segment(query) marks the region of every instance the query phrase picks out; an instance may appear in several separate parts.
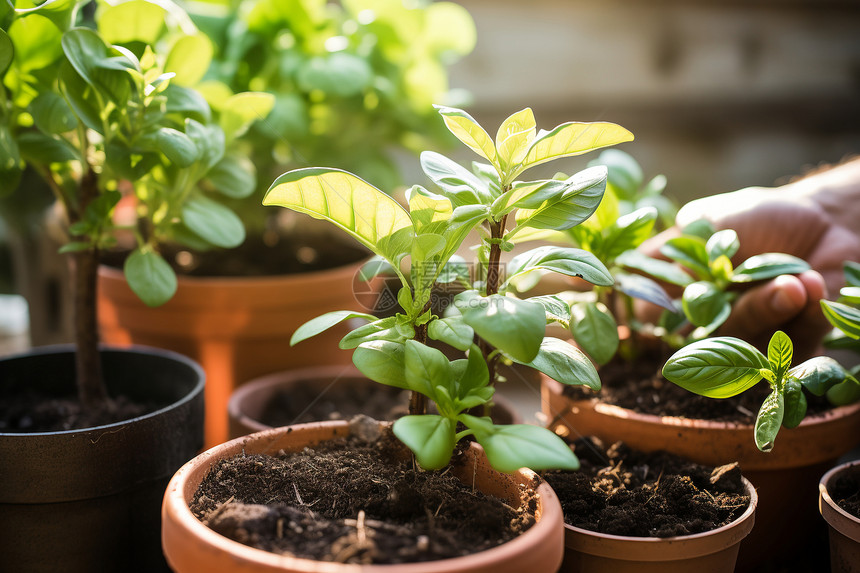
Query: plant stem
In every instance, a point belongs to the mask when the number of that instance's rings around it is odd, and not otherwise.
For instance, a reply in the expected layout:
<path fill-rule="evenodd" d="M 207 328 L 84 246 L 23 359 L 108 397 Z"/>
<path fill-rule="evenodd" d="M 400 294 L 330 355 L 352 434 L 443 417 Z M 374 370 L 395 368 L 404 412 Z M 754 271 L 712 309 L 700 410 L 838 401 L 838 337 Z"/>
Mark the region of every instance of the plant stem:
<path fill-rule="evenodd" d="M 409 411 L 409 415 L 423 415 L 427 413 L 427 400 L 424 395 L 415 391 L 410 392 Z M 427 337 L 427 324 L 415 325 L 415 341 L 426 345 Z M 422 314 L 430 308 L 431 303 L 429 300 L 423 309 Z"/>
<path fill-rule="evenodd" d="M 99 249 L 96 241 L 89 249 L 74 254 L 74 293 L 73 297 L 76 351 L 76 375 L 79 399 L 84 408 L 95 409 L 110 402 L 103 382 L 98 344 L 96 307 L 97 285 L 97 273 L 99 261 Z M 75 215 L 75 219 L 82 217 L 91 201 L 98 196 L 97 174 L 88 168 L 80 183 L 79 209 Z"/>
<path fill-rule="evenodd" d="M 497 294 L 500 284 L 500 277 L 501 241 L 504 235 L 507 216 L 503 216 L 499 222 L 490 221 L 490 232 L 491 238 L 486 277 L 485 291 L 487 296 Z M 495 386 L 497 379 L 496 367 L 499 357 L 499 353 L 492 353 L 495 349 L 483 339 L 479 339 L 479 347 L 483 355 L 489 371 L 489 385 Z"/>

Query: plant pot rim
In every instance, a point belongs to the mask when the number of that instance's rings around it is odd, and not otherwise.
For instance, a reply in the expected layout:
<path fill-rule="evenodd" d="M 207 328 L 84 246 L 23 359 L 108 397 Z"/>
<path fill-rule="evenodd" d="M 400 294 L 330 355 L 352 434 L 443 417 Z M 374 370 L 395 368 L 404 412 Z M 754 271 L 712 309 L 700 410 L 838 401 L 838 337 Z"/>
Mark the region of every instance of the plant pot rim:
<path fill-rule="evenodd" d="M 850 468 L 860 468 L 860 459 L 846 462 L 836 466 L 826 472 L 821 478 L 819 484 L 819 509 L 822 516 L 829 525 L 847 537 L 853 538 L 860 529 L 860 519 L 841 508 L 831 497 L 828 490 L 831 480 L 839 473 Z"/>
<path fill-rule="evenodd" d="M 749 506 L 741 515 L 731 522 L 718 528 L 705 532 L 681 536 L 667 537 L 636 537 L 605 534 L 565 524 L 565 541 L 566 547 L 591 554 L 618 559 L 638 561 L 669 561 L 711 554 L 721 550 L 729 544 L 717 539 L 731 529 L 735 529 L 734 536 L 738 542 L 749 534 L 755 522 L 755 513 L 758 503 L 758 496 L 754 485 L 746 478 L 742 476 L 745 491 L 750 497 Z M 655 556 L 654 549 L 657 544 L 661 550 Z"/>
<path fill-rule="evenodd" d="M 597 397 L 580 400 L 569 399 L 574 404 L 589 404 L 595 411 L 620 418 L 635 419 L 642 422 L 668 426 L 719 430 L 724 429 L 750 431 L 754 429 L 754 424 L 708 420 L 699 418 L 687 418 L 676 416 L 660 416 L 653 414 L 640 413 L 630 409 L 600 401 Z M 835 407 L 823 413 L 805 417 L 796 428 L 809 428 L 825 424 L 833 419 L 850 415 L 860 411 L 860 401 L 851 404 Z M 542 383 L 547 384 L 555 393 L 561 393 L 564 385 L 541 373 Z"/>
<path fill-rule="evenodd" d="M 168 359 L 181 363 L 192 369 L 196 375 L 198 380 L 193 389 L 180 399 L 151 412 L 142 415 L 112 423 L 77 429 L 36 432 L 0 432 L 0 437 L 7 438 L 22 438 L 42 436 L 104 434 L 105 432 L 118 431 L 121 427 L 161 416 L 167 411 L 187 404 L 203 391 L 205 384 L 205 373 L 198 363 L 183 355 L 173 351 L 144 345 L 112 346 L 99 344 L 99 353 L 134 354 L 146 354 Z M 55 354 L 74 353 L 76 348 L 75 344 L 56 344 L 36 347 L 27 351 L 0 357 L 0 361 L 4 360 Z"/>
<path fill-rule="evenodd" d="M 517 471 L 529 480 L 537 479 L 539 483 L 537 490 L 541 506 L 536 523 L 521 535 L 501 545 L 476 553 L 460 557 L 416 563 L 373 565 L 357 565 L 325 562 L 277 554 L 248 546 L 218 534 L 195 518 L 186 501 L 186 492 L 189 498 L 199 485 L 199 480 L 192 481 L 192 475 L 200 464 L 206 464 L 208 471 L 216 461 L 243 452 L 247 441 L 263 442 L 267 440 L 274 442 L 279 435 L 319 428 L 330 431 L 331 437 L 348 436 L 349 424 L 345 421 L 325 421 L 271 429 L 236 438 L 205 451 L 179 469 L 168 484 L 162 507 L 162 520 L 172 531 L 187 538 L 193 535 L 209 546 L 222 548 L 225 559 L 233 559 L 237 572 L 242 566 L 259 568 L 250 570 L 270 572 L 286 570 L 322 573 L 345 573 L 349 572 L 380 573 L 395 571 L 404 568 L 411 573 L 429 573 L 441 571 L 465 572 L 478 565 L 486 565 L 485 556 L 494 556 L 497 563 L 517 553 L 522 546 L 527 546 L 542 535 L 552 534 L 556 528 L 560 535 L 563 521 L 560 505 L 554 492 L 546 481 L 542 480 L 532 471 L 524 468 Z M 162 537 L 164 546 L 170 532 L 163 526 Z M 384 426 L 391 423 L 379 422 Z M 476 443 L 473 448 L 481 449 Z"/>

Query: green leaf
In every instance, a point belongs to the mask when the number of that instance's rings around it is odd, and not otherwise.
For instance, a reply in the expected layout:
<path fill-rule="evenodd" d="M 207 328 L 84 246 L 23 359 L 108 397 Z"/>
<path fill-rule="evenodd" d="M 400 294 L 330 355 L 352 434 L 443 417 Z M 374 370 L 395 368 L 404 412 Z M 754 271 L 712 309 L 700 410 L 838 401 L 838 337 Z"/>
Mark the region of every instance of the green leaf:
<path fill-rule="evenodd" d="M 101 110 L 93 87 L 87 84 L 68 61 L 64 61 L 60 66 L 58 75 L 60 89 L 63 95 L 76 115 L 85 126 L 103 135 L 104 127 L 101 118 Z"/>
<path fill-rule="evenodd" d="M 161 127 L 155 131 L 143 135 L 137 139 L 137 146 L 146 151 L 161 152 L 173 163 L 179 167 L 188 167 L 200 158 L 200 152 L 193 140 L 184 133 L 175 129 L 167 127 Z"/>
<path fill-rule="evenodd" d="M 599 154 L 598 158 L 589 162 L 589 166 L 602 165 L 607 166 L 609 173 L 609 183 L 624 200 L 633 201 L 638 193 L 644 179 L 641 167 L 635 159 L 626 152 L 616 149 L 606 149 Z"/>
<path fill-rule="evenodd" d="M 839 302 L 850 304 L 855 306 L 860 305 L 860 287 L 852 286 L 848 286 L 840 288 L 840 295 Z"/>
<path fill-rule="evenodd" d="M 93 31 L 87 28 L 74 28 L 64 33 L 62 39 L 63 51 L 70 63 L 87 84 L 96 87 L 118 100 L 123 93 L 118 86 L 128 87 L 125 83 L 131 78 L 126 73 L 127 68 L 133 68 L 133 63 L 124 57 L 115 57 L 110 55 L 110 49 L 100 37 Z M 122 72 L 122 76 L 113 76 L 116 71 Z"/>
<path fill-rule="evenodd" d="M 499 160 L 504 167 L 520 163 L 524 158 L 529 147 L 536 135 L 536 124 L 533 112 L 530 108 L 526 108 L 508 117 L 500 126 L 497 133 L 495 143 Z"/>
<path fill-rule="evenodd" d="M 253 193 L 256 187 L 256 175 L 253 163 L 246 156 L 236 153 L 231 153 L 223 156 L 206 174 L 206 178 L 218 192 L 226 196 L 235 199 L 240 199 L 248 197 Z"/>
<path fill-rule="evenodd" d="M 296 75 L 300 87 L 303 92 L 310 92 L 316 90 L 345 98 L 356 96 L 369 87 L 374 77 L 373 70 L 368 61 L 357 55 L 346 52 L 337 52 L 322 56 L 311 57 L 301 64 Z"/>
<path fill-rule="evenodd" d="M 224 133 L 225 140 L 229 142 L 243 135 L 254 122 L 265 119 L 274 106 L 274 96 L 268 93 L 254 92 L 242 92 L 229 97 L 221 106 L 219 124 Z"/>
<path fill-rule="evenodd" d="M 776 374 L 778 380 L 782 379 L 788 371 L 790 367 L 793 354 L 793 346 L 789 337 L 783 331 L 776 331 L 773 335 L 769 342 L 768 349 L 768 360 L 770 365 L 770 369 Z"/>
<path fill-rule="evenodd" d="M 807 401 L 802 389 L 801 384 L 795 380 L 787 380 L 784 391 L 784 406 L 785 412 L 782 424 L 785 428 L 792 428 L 797 427 L 806 415 L 807 407 Z"/>
<path fill-rule="evenodd" d="M 789 377 L 798 380 L 803 387 L 816 396 L 823 396 L 834 386 L 843 382 L 848 374 L 844 368 L 833 358 L 824 356 L 819 356 L 808 360 L 793 368 L 788 373 Z"/>
<path fill-rule="evenodd" d="M 37 14 L 50 20 L 62 31 L 68 29 L 74 22 L 78 7 L 78 0 L 47 0 L 41 4 L 32 8 L 20 9 L 16 9 L 15 11 L 19 19 L 32 14 Z"/>
<path fill-rule="evenodd" d="M 197 91 L 170 83 L 162 94 L 166 97 L 165 112 L 169 114 L 177 114 L 183 118 L 187 117 L 202 123 L 209 123 L 211 116 L 211 111 L 209 105 L 203 96 Z"/>
<path fill-rule="evenodd" d="M 546 327 L 545 312 L 541 305 L 495 294 L 488 297 L 476 297 L 463 304 L 466 299 L 463 292 L 454 299 L 462 314 L 464 322 L 473 328 L 476 334 L 514 359 L 526 363 L 531 362 L 538 354 Z"/>
<path fill-rule="evenodd" d="M 547 200 L 538 209 L 520 209 L 517 214 L 517 225 L 507 236 L 513 236 L 524 226 L 540 229 L 566 230 L 572 228 L 586 220 L 597 210 L 604 195 L 606 183 L 606 171 L 604 167 L 595 167 L 579 172 L 564 182 L 568 188 L 559 196 L 555 196 Z"/>
<path fill-rule="evenodd" d="M 709 261 L 705 241 L 697 237 L 683 236 L 670 239 L 660 248 L 660 252 L 665 256 L 685 266 L 702 278 L 710 276 Z"/>
<path fill-rule="evenodd" d="M 681 229 L 682 235 L 699 238 L 705 243 L 712 235 L 716 234 L 716 230 L 710 221 L 703 218 L 693 221 Z"/>
<path fill-rule="evenodd" d="M 314 318 L 299 326 L 293 334 L 290 341 L 290 345 L 293 346 L 303 341 L 319 334 L 341 323 L 341 322 L 355 318 L 360 318 L 370 322 L 378 320 L 374 315 L 364 313 L 349 311 L 333 311 Z"/>
<path fill-rule="evenodd" d="M 98 18 L 99 31 L 103 39 L 110 44 L 125 44 L 137 41 L 149 45 L 155 45 L 165 25 L 166 10 L 155 3 L 143 0 L 133 0 L 119 4 L 104 6 Z"/>
<path fill-rule="evenodd" d="M 575 470 L 579 468 L 579 461 L 570 448 L 561 438 L 549 430 L 535 425 L 521 424 L 498 426 L 492 426 L 488 432 L 485 424 L 476 424 L 473 416 L 461 415 L 459 419 L 475 432 L 475 437 L 486 453 L 488 460 L 494 469 L 503 472 L 514 472 L 523 467 L 538 471 L 548 469 L 558 469 Z"/>
<path fill-rule="evenodd" d="M 420 156 L 421 166 L 424 172 L 442 191 L 445 197 L 449 199 L 454 207 L 475 204 L 486 204 L 492 200 L 488 186 L 476 176 L 462 166 L 441 154 L 430 151 L 423 151 Z"/>
<path fill-rule="evenodd" d="M 59 134 L 74 130 L 78 123 L 77 117 L 62 96 L 54 92 L 42 92 L 31 103 L 29 110 L 37 127 L 46 134 Z"/>
<path fill-rule="evenodd" d="M 851 307 L 841 303 L 825 300 L 821 300 L 820 302 L 824 315 L 831 324 L 853 339 L 860 339 L 860 310 Z"/>
<path fill-rule="evenodd" d="M 353 349 L 365 342 L 376 340 L 387 340 L 395 342 L 403 342 L 408 338 L 410 334 L 409 330 L 412 330 L 411 334 L 414 338 L 414 331 L 410 325 L 397 325 L 397 317 L 389 317 L 374 321 L 356 328 L 343 337 L 339 343 L 339 349 Z M 400 331 L 404 326 L 409 326 L 404 333 Z"/>
<path fill-rule="evenodd" d="M 767 279 L 786 274 L 799 274 L 810 269 L 808 263 L 796 257 L 782 253 L 766 253 L 752 256 L 736 268 L 731 282 L 742 283 Z"/>
<path fill-rule="evenodd" d="M 124 274 L 130 288 L 147 306 L 154 307 L 162 305 L 172 298 L 177 288 L 177 279 L 175 273 L 168 263 L 155 251 L 151 249 L 139 249 L 135 250 L 129 255 L 124 264 Z"/>
<path fill-rule="evenodd" d="M 0 121 L 0 152 L 2 152 L 0 163 L 0 197 L 8 195 L 16 190 L 22 177 L 23 168 L 19 148 L 14 138 L 5 124 Z M 5 89 L 1 84 L 0 89 Z"/>
<path fill-rule="evenodd" d="M 483 128 L 466 112 L 456 108 L 433 105 L 442 117 L 446 126 L 453 135 L 468 147 L 492 163 L 497 164 L 496 148 L 493 141 Z"/>
<path fill-rule="evenodd" d="M 755 440 L 757 448 L 764 452 L 768 452 L 773 449 L 775 440 L 784 418 L 785 411 L 784 396 L 778 391 L 774 390 L 765 400 L 757 416 L 755 424 Z"/>
<path fill-rule="evenodd" d="M 462 316 L 455 316 L 442 319 L 438 319 L 431 322 L 428 327 L 428 335 L 431 339 L 440 341 L 460 350 L 465 351 L 471 347 L 474 336 L 474 329 L 463 322 Z"/>
<path fill-rule="evenodd" d="M 544 295 L 526 299 L 527 301 L 540 304 L 545 309 L 547 323 L 556 322 L 560 323 L 566 328 L 568 328 L 571 320 L 571 309 L 569 304 L 557 295 Z"/>
<path fill-rule="evenodd" d="M 28 162 L 46 165 L 52 163 L 59 163 L 78 159 L 74 149 L 71 144 L 64 139 L 52 137 L 37 131 L 30 131 L 18 135 L 18 145 L 21 156 Z M 0 146 L 2 146 L 2 128 L 0 128 Z"/>
<path fill-rule="evenodd" d="M 680 349 L 667 361 L 662 370 L 663 375 L 672 382 L 694 393 L 713 398 L 727 398 L 741 393 L 754 385 L 761 379 L 760 370 L 770 366 L 764 355 L 753 346 L 739 339 L 731 337 L 716 337 L 695 342 Z"/>
<path fill-rule="evenodd" d="M 846 284 L 851 287 L 860 287 L 860 263 L 849 261 L 845 261 L 843 264 L 843 270 Z"/>
<path fill-rule="evenodd" d="M 22 74 L 39 70 L 56 65 L 58 59 L 62 57 L 61 36 L 60 30 L 48 19 L 39 15 L 33 15 L 26 18 L 15 18 L 6 30 L 14 49 L 14 62 L 17 69 Z"/>
<path fill-rule="evenodd" d="M 598 364 L 606 364 L 616 353 L 619 343 L 618 328 L 615 319 L 603 304 L 592 302 L 579 302 L 571 307 L 573 318 L 570 324 L 571 332 L 577 344 Z"/>
<path fill-rule="evenodd" d="M 204 125 L 195 120 L 190 118 L 185 118 L 185 134 L 190 137 L 200 152 L 199 160 L 206 169 L 210 169 L 221 160 L 224 155 L 225 149 L 225 138 L 224 133 L 217 125 Z"/>
<path fill-rule="evenodd" d="M 656 279 L 679 286 L 685 287 L 693 282 L 692 278 L 676 264 L 651 257 L 638 250 L 628 250 L 618 256 L 615 261 L 618 265 L 640 271 L 647 274 Z"/>
<path fill-rule="evenodd" d="M 835 406 L 841 406 L 851 404 L 860 400 L 860 383 L 857 383 L 856 380 L 848 380 L 832 387 L 826 394 L 828 401 Z"/>
<path fill-rule="evenodd" d="M 535 359 L 531 361 L 527 365 L 566 385 L 583 385 L 595 391 L 599 390 L 601 386 L 600 380 L 594 365 L 582 351 L 568 343 L 553 337 L 545 337 L 541 343 L 539 352 Z"/>
<path fill-rule="evenodd" d="M 560 198 L 565 192 L 570 190 L 571 181 L 547 180 L 523 182 L 518 181 L 513 183 L 512 188 L 494 199 L 490 210 L 495 220 L 500 220 L 502 216 L 516 208 L 533 210 L 542 206 L 546 201 Z"/>
<path fill-rule="evenodd" d="M 633 134 L 622 127 L 615 124 L 603 122 L 591 123 L 570 122 L 558 126 L 548 132 L 540 132 L 530 146 L 523 161 L 511 176 L 511 180 L 527 169 L 555 159 L 583 154 L 592 150 L 633 140 Z"/>
<path fill-rule="evenodd" d="M 196 196 L 188 199 L 182 207 L 181 216 L 183 223 L 193 232 L 213 245 L 226 248 L 236 247 L 245 240 L 245 230 L 241 219 L 227 207 L 203 196 Z"/>
<path fill-rule="evenodd" d="M 382 340 L 377 340 L 363 343 L 356 348 L 353 354 L 353 363 L 363 375 L 379 383 L 408 390 L 412 389 L 406 380 L 405 367 L 405 347 L 404 343 Z"/>
<path fill-rule="evenodd" d="M 672 299 L 660 285 L 651 279 L 640 275 L 623 272 L 616 272 L 615 277 L 615 289 L 620 292 L 628 296 L 640 299 L 662 307 L 672 312 L 677 310 Z"/>
<path fill-rule="evenodd" d="M 629 214 L 619 217 L 611 229 L 604 243 L 604 253 L 607 260 L 611 260 L 626 251 L 637 247 L 651 236 L 658 214 L 655 207 L 644 207 Z"/>
<path fill-rule="evenodd" d="M 14 58 L 14 47 L 12 42 L 5 30 L 0 29 L 0 75 L 4 74 L 11 64 Z"/>
<path fill-rule="evenodd" d="M 480 398 L 482 402 L 486 402 L 491 398 L 494 391 L 493 387 L 488 387 L 489 381 L 489 372 L 487 364 L 481 351 L 476 345 L 472 344 L 469 349 L 467 360 L 463 361 L 459 360 L 454 362 L 460 363 L 465 362 L 465 367 L 461 375 L 455 376 L 457 389 L 456 396 L 461 401 L 469 396 L 476 396 Z M 454 363 L 452 362 L 452 372 L 455 371 Z"/>
<path fill-rule="evenodd" d="M 397 420 L 393 425 L 392 430 L 396 437 L 400 440 L 414 453 L 419 464 L 424 470 L 434 470 L 443 468 L 448 464 L 456 442 L 456 421 L 442 416 L 434 415 L 408 415 Z"/>
<path fill-rule="evenodd" d="M 435 400 L 435 388 L 440 385 L 448 389 L 453 383 L 449 361 L 441 351 L 427 346 L 414 340 L 406 340 L 405 345 L 405 378 L 410 389 L 421 393 Z"/>
<path fill-rule="evenodd" d="M 611 286 L 614 282 L 613 278 L 606 267 L 591 253 L 582 249 L 561 247 L 546 245 L 525 252 L 513 258 L 508 265 L 508 281 L 517 276 L 538 270 L 554 272 L 568 276 L 581 278 L 593 284 L 604 286 Z"/>
<path fill-rule="evenodd" d="M 206 35 L 200 33 L 181 37 L 173 46 L 168 54 L 163 71 L 176 74 L 170 81 L 178 85 L 190 87 L 196 85 L 203 77 L 209 68 L 214 51 L 212 43 Z M 272 95 L 267 100 L 268 106 L 254 102 L 248 105 L 255 106 L 262 106 L 254 110 L 255 114 L 260 112 L 263 117 L 270 111 L 273 104 Z M 231 110 L 235 106 L 235 102 L 228 101 L 227 105 Z M 247 99 L 242 102 L 247 104 Z"/>
<path fill-rule="evenodd" d="M 719 257 L 724 256 L 730 259 L 737 253 L 740 244 L 736 231 L 729 229 L 715 232 L 706 242 L 706 250 L 710 262 L 716 261 Z"/>
<path fill-rule="evenodd" d="M 411 252 L 411 247 L 415 236 L 410 216 L 394 199 L 350 173 L 336 169 L 310 168 L 291 171 L 277 178 L 267 192 L 263 201 L 263 205 L 277 205 L 310 215 L 315 218 L 329 221 L 348 233 L 376 254 L 384 257 L 395 269 L 403 257 Z"/>
<path fill-rule="evenodd" d="M 682 305 L 685 314 L 692 324 L 703 327 L 710 325 L 720 316 L 725 315 L 723 322 L 728 316 L 727 307 L 730 313 L 730 303 L 726 294 L 711 282 L 699 281 L 689 285 L 685 288 L 682 298 Z"/>

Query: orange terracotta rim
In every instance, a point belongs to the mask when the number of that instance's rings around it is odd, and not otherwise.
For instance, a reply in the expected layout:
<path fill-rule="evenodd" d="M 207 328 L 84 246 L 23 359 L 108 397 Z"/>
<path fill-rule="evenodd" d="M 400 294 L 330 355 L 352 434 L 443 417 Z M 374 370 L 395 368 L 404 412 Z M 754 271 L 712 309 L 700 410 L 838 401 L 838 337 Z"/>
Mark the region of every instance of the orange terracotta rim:
<path fill-rule="evenodd" d="M 846 537 L 860 543 L 860 519 L 841 508 L 831 497 L 828 490 L 831 481 L 841 472 L 850 468 L 860 468 L 860 459 L 836 466 L 823 475 L 819 483 L 819 509 L 822 516 L 828 524 L 831 527 Z"/>
<path fill-rule="evenodd" d="M 746 478 L 742 478 L 745 490 L 750 497 L 750 504 L 741 516 L 728 524 L 713 530 L 696 534 L 667 538 L 622 536 L 605 534 L 584 529 L 565 524 L 565 542 L 566 548 L 583 553 L 620 560 L 651 562 L 658 561 L 671 561 L 694 558 L 719 552 L 738 543 L 750 533 L 755 522 L 755 513 L 758 503 L 758 496 L 754 486 Z"/>
<path fill-rule="evenodd" d="M 235 573 L 239 571 L 273 573 L 286 571 L 316 573 L 430 573 L 444 571 L 451 573 L 481 572 L 486 573 L 517 573 L 533 562 L 547 565 L 546 571 L 555 570 L 561 563 L 563 552 L 563 518 L 560 504 L 549 484 L 541 481 L 537 489 L 538 505 L 535 524 L 521 535 L 499 546 L 467 556 L 427 562 L 396 565 L 352 565 L 323 562 L 280 555 L 247 546 L 220 535 L 207 527 L 191 513 L 188 502 L 207 473 L 218 460 L 242 453 L 258 453 L 290 448 L 283 443 L 286 435 L 298 437 L 292 447 L 297 448 L 349 434 L 349 424 L 342 421 L 303 424 L 268 430 L 232 440 L 206 451 L 187 463 L 173 476 L 167 488 L 162 507 L 162 545 L 169 564 L 178 572 Z M 532 483 L 537 476 L 530 470 L 523 468 L 511 476 L 519 484 Z M 474 444 L 469 452 L 474 458 L 476 467 L 489 467 L 479 445 Z"/>

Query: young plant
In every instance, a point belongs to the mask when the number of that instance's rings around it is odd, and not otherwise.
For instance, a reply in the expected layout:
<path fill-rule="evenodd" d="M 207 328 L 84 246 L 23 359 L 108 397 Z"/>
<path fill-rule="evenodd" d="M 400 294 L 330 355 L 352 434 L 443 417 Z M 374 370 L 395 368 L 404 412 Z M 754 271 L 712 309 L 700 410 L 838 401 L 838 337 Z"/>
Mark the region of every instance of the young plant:
<path fill-rule="evenodd" d="M 846 382 L 858 387 L 860 382 L 833 359 L 825 356 L 815 357 L 791 368 L 793 346 L 789 336 L 778 330 L 769 341 L 767 358 L 756 348 L 740 339 L 729 337 L 717 337 L 697 341 L 676 352 L 665 364 L 662 371 L 666 379 L 696 394 L 714 398 L 728 398 L 742 393 L 764 379 L 772 389 L 762 405 L 755 422 L 755 443 L 759 450 L 766 452 L 772 451 L 780 427 L 795 428 L 806 415 L 807 402 L 804 390 L 820 397 L 827 394 L 829 390 Z"/>
<path fill-rule="evenodd" d="M 739 240 L 735 231 L 730 229 L 715 231 L 712 225 L 705 220 L 699 220 L 683 228 L 681 236 L 670 239 L 661 247 L 661 253 L 687 269 L 691 278 L 665 276 L 661 278 L 684 289 L 681 301 L 684 316 L 690 323 L 698 328 L 690 335 L 690 339 L 700 339 L 709 335 L 725 322 L 730 315 L 732 302 L 737 296 L 737 292 L 731 290 L 731 286 L 769 279 L 779 275 L 802 273 L 811 267 L 802 259 L 783 253 L 765 253 L 751 256 L 735 268 L 730 260 L 739 250 Z M 640 267 L 645 270 L 654 264 L 652 259 Z"/>
<path fill-rule="evenodd" d="M 512 281 L 531 272 L 551 271 L 605 285 L 613 283 L 606 267 L 592 255 L 581 249 L 543 246 L 514 257 L 504 274 L 500 255 L 514 247 L 513 238 L 524 228 L 572 228 L 588 218 L 598 206 L 606 185 L 606 167 L 592 167 L 565 180 L 518 180 L 527 169 L 550 161 L 633 139 L 629 131 L 610 123 L 567 123 L 538 133 L 532 111 L 526 108 L 505 120 L 494 139 L 466 112 L 450 107 L 437 108 L 450 132 L 489 163 L 475 163 L 474 172 L 435 152 L 423 152 L 420 165 L 438 188 L 433 192 L 416 185 L 407 192 L 408 209 L 356 176 L 336 169 L 312 168 L 288 172 L 274 181 L 263 202 L 267 205 L 278 205 L 332 222 L 371 250 L 401 282 L 397 298 L 402 312 L 386 318 L 346 311 L 332 312 L 312 320 L 295 331 L 294 344 L 349 318 L 368 321 L 341 339 L 340 348 L 354 349 L 353 362 L 371 380 L 412 391 L 410 414 L 395 422 L 393 430 L 427 470 L 446 466 L 458 439 L 473 434 L 496 469 L 509 472 L 525 465 L 534 469 L 578 467 L 578 461 L 561 439 L 545 428 L 529 425 L 496 426 L 488 416 L 470 415 L 467 410 L 492 403 L 497 362 L 503 359 L 531 366 L 564 383 L 600 388 L 595 368 L 581 351 L 561 340 L 545 336 L 546 324 L 561 312 L 552 296 L 521 300 L 508 293 Z M 477 270 L 445 316 L 436 315 L 430 305 L 434 288 L 441 277 L 464 279 L 461 260 L 453 258 L 471 232 L 477 229 L 481 233 Z M 467 354 L 465 358 L 449 360 L 443 352 L 426 344 L 430 338 Z M 435 401 L 439 415 L 426 414 L 427 399 Z"/>
<path fill-rule="evenodd" d="M 825 316 L 835 329 L 825 337 L 824 343 L 826 347 L 834 349 L 847 350 L 860 354 L 860 264 L 850 261 L 845 261 L 843 266 L 846 286 L 840 289 L 840 298 L 836 301 L 821 300 L 820 303 Z M 860 400 L 860 387 L 846 383 L 835 386 L 828 391 L 828 399 L 835 404 L 843 404 L 850 403 Z M 860 363 L 849 370 L 854 377 L 860 377 Z"/>
<path fill-rule="evenodd" d="M 79 397 L 84 407 L 95 408 L 109 403 L 102 379 L 97 344 L 96 296 L 97 270 L 101 253 L 115 244 L 117 231 L 135 235 L 137 245 L 123 268 L 132 289 L 149 305 L 161 304 L 171 297 L 177 284 L 172 269 L 157 252 L 157 242 L 166 238 L 197 245 L 235 246 L 242 242 L 245 233 L 237 217 L 197 185 L 205 179 L 211 180 L 213 190 L 226 195 L 245 193 L 244 171 L 235 170 L 224 149 L 232 135 L 246 128 L 252 120 L 222 112 L 219 125 L 201 94 L 183 85 L 200 61 L 193 49 L 195 36 L 183 33 L 164 41 L 158 34 L 165 21 L 165 9 L 147 2 L 131 2 L 105 8 L 98 13 L 97 29 L 76 26 L 79 8 L 87 1 L 50 0 L 34 7 L 15 8 L 0 1 L 0 145 L 4 150 L 0 193 L 15 191 L 24 166 L 39 173 L 49 185 L 68 222 L 71 239 L 62 249 L 74 258 L 74 313 Z M 123 195 L 133 198 L 137 215 L 127 229 L 114 224 L 113 214 Z"/>

